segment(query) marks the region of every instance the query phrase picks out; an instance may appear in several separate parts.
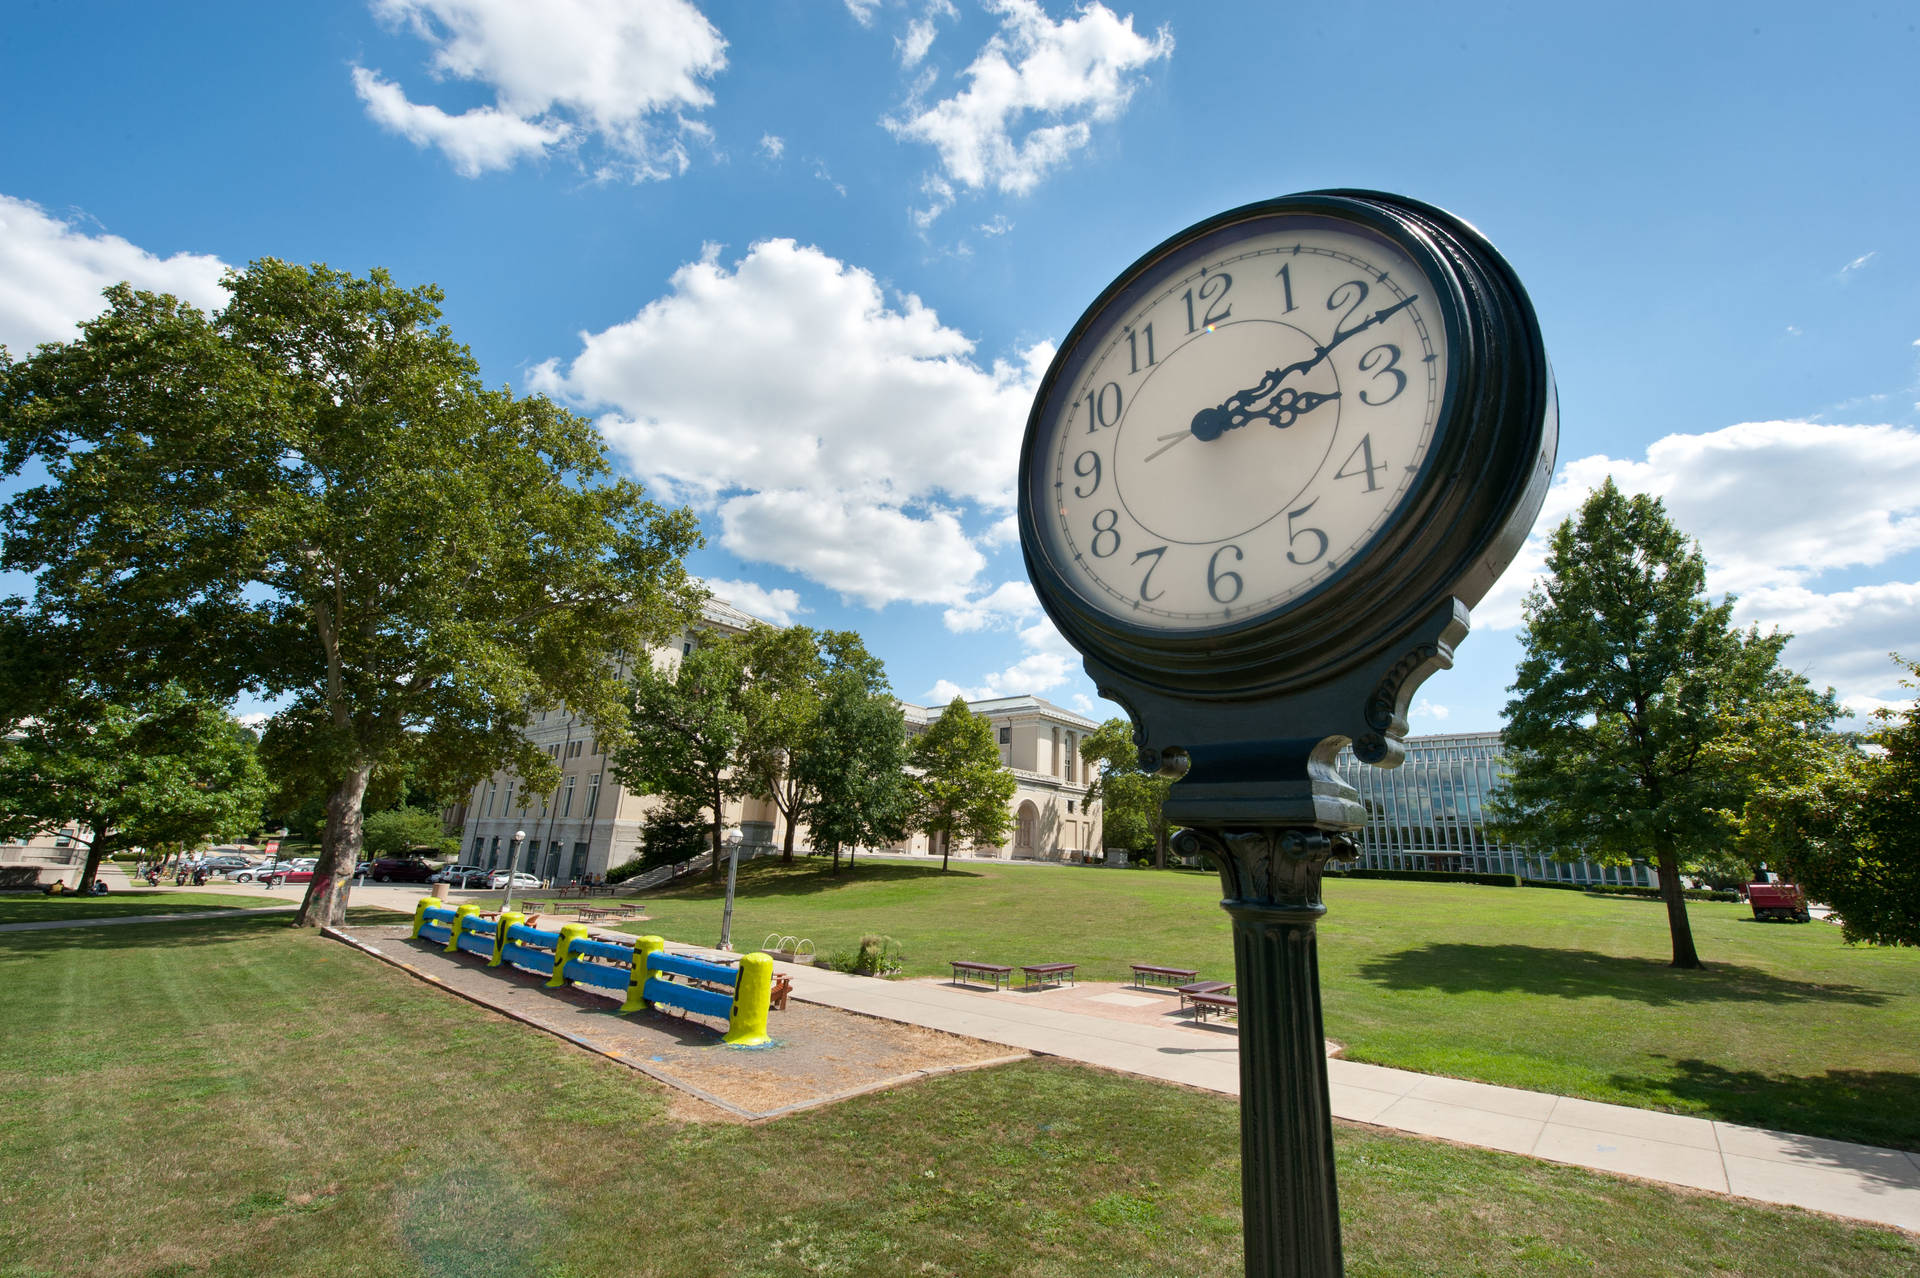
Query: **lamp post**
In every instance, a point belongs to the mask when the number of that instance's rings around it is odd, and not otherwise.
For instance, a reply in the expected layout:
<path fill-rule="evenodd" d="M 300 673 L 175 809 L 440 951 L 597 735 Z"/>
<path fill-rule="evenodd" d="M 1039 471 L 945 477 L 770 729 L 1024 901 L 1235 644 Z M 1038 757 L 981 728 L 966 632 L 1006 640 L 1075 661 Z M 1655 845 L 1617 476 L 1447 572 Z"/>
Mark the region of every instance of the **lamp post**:
<path fill-rule="evenodd" d="M 717 948 L 721 950 L 731 950 L 731 926 L 739 850 L 744 838 L 743 830 L 735 826 L 724 833 L 723 839 L 729 850 L 729 865 L 721 935 Z"/>
<path fill-rule="evenodd" d="M 511 908 L 514 884 L 520 847 L 526 838 L 526 832 L 522 829 L 514 831 L 507 867 L 506 895 L 501 908 L 503 913 Z"/>

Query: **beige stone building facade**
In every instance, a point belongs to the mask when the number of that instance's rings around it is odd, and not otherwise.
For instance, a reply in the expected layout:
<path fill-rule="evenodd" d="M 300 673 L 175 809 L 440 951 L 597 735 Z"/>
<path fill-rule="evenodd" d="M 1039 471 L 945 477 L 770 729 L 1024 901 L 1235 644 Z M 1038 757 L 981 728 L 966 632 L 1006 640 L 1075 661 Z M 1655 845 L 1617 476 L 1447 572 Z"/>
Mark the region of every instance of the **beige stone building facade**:
<path fill-rule="evenodd" d="M 516 867 L 556 884 L 599 875 L 640 855 L 644 817 L 660 800 L 627 790 L 612 774 L 603 748 L 590 723 L 563 710 L 539 716 L 528 734 L 561 768 L 561 783 L 551 792 L 528 799 L 516 776 L 501 771 L 477 784 L 447 818 L 462 825 L 462 864 L 504 869 L 520 832 L 524 837 Z M 968 703 L 992 722 L 1004 762 L 1020 783 L 1013 801 L 1013 831 L 1005 848 L 970 850 L 977 856 L 1068 861 L 1099 857 L 1099 811 L 1087 812 L 1084 796 L 1088 781 L 1079 745 L 1096 723 L 1036 697 L 1013 697 Z M 723 601 L 711 600 L 697 624 L 651 655 L 658 667 L 674 663 L 706 634 L 743 633 L 756 619 Z M 785 843 L 785 822 L 770 799 L 729 800 L 724 823 L 742 828 L 748 847 L 776 847 Z M 943 709 L 902 705 L 909 732 L 922 731 Z M 927 836 L 917 835 L 890 851 L 927 854 Z M 807 847 L 805 826 L 796 832 L 796 847 Z"/>

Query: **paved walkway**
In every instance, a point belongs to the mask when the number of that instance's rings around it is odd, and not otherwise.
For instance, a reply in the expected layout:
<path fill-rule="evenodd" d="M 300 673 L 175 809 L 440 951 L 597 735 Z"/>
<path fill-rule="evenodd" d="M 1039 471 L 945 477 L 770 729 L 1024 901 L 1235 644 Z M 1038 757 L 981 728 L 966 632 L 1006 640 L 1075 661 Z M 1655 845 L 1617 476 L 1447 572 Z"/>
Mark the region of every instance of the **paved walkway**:
<path fill-rule="evenodd" d="M 1920 1232 L 1920 1155 L 1332 1059 L 1328 1066 L 1332 1113 L 1343 1119 L 1665 1183 L 1810 1209 Z M 1233 1035 L 1110 1019 L 1067 1010 L 1049 994 L 961 987 L 937 981 L 884 981 L 777 963 L 794 980 L 796 998 L 1229 1095 L 1239 1094 L 1237 1039 Z"/>

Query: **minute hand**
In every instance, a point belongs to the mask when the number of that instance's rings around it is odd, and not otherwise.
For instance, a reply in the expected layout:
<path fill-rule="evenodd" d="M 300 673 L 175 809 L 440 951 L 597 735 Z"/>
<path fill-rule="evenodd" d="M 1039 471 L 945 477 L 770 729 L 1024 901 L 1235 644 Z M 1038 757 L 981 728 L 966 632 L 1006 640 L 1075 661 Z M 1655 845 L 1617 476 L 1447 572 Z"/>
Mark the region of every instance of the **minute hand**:
<path fill-rule="evenodd" d="M 1196 413 L 1190 427 L 1191 434 L 1205 442 L 1254 420 L 1273 420 L 1275 425 L 1285 428 L 1301 413 L 1337 396 L 1320 396 L 1304 393 L 1297 395 L 1298 403 L 1287 407 L 1294 409 L 1277 419 L 1274 414 L 1254 411 L 1254 406 L 1278 392 L 1282 382 L 1293 375 L 1307 373 L 1327 358 L 1334 349 L 1350 338 L 1388 319 L 1417 300 L 1419 295 L 1410 295 L 1392 306 L 1381 309 L 1351 328 L 1338 330 L 1328 343 L 1318 346 L 1311 357 L 1267 373 L 1258 385 L 1233 395 L 1216 407 L 1202 409 Z"/>

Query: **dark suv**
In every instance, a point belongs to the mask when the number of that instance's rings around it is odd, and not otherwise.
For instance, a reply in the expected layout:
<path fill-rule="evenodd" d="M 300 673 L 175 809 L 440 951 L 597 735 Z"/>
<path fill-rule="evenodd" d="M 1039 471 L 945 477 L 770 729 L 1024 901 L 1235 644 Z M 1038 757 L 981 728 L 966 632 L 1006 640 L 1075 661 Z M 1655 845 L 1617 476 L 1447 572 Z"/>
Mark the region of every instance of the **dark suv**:
<path fill-rule="evenodd" d="M 428 882 L 438 868 L 418 858 L 408 857 L 387 857 L 375 859 L 365 864 L 364 875 L 375 882 L 383 883 L 392 881 L 422 883 Z"/>

